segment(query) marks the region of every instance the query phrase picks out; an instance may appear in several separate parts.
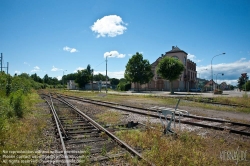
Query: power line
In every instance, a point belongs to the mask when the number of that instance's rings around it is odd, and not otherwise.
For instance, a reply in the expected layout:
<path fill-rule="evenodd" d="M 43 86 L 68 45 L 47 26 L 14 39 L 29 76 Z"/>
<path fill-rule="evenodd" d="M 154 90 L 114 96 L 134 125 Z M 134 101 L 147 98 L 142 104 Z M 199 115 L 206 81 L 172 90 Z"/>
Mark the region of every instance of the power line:
<path fill-rule="evenodd" d="M 98 65 L 93 68 L 95 68 L 99 66 L 105 62 L 107 60 L 105 60 Z"/>
<path fill-rule="evenodd" d="M 1 64 L 0 62 L 1 66 L 1 72 L 3 72 L 3 68 L 6 68 L 7 69 L 7 73 L 8 75 L 9 67 L 9 62 L 7 62 L 7 67 L 3 67 L 3 54 L 1 52 L 1 57 L 0 58 Z"/>

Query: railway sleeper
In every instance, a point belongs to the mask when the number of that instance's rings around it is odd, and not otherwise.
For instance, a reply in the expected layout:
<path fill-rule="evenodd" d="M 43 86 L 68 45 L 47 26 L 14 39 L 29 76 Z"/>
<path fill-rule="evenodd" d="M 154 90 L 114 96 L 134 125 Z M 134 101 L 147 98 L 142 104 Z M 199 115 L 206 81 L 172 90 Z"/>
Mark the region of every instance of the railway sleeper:
<path fill-rule="evenodd" d="M 72 135 L 71 138 L 74 139 L 79 139 L 93 137 L 99 137 L 100 135 L 100 133 L 95 132 L 93 133 L 89 133 L 82 135 Z"/>
<path fill-rule="evenodd" d="M 95 133 L 99 131 L 100 130 L 94 129 L 90 129 L 92 130 L 80 130 L 68 131 L 67 134 L 78 134 L 91 133 L 95 132 Z"/>
<path fill-rule="evenodd" d="M 114 154 L 107 154 L 106 156 L 102 156 L 94 157 L 92 158 L 91 156 L 90 161 L 91 162 L 93 163 L 94 162 L 99 162 L 112 159 L 125 157 L 126 156 L 126 152 L 120 152 L 122 153 Z"/>
<path fill-rule="evenodd" d="M 84 129 L 92 129 L 96 128 L 90 125 L 86 126 L 88 125 L 84 126 L 75 126 L 71 127 L 73 126 L 67 127 L 64 129 L 68 131 L 71 130 Z"/>
<path fill-rule="evenodd" d="M 104 150 L 104 148 L 106 152 L 110 152 L 113 148 L 114 150 L 114 143 L 109 143 L 111 144 L 106 144 L 105 146 L 95 147 L 88 147 L 89 150 L 88 150 L 91 154 L 102 153 Z M 84 146 L 82 147 L 77 147 L 69 148 L 68 150 L 68 154 L 74 154 L 74 152 L 77 152 L 79 154 L 83 154 L 87 151 L 86 148 L 88 146 Z"/>
<path fill-rule="evenodd" d="M 103 141 L 107 140 L 99 137 L 95 138 L 91 138 L 78 140 L 79 139 L 74 140 L 70 140 L 65 142 L 65 144 L 79 144 L 93 142 Z"/>
<path fill-rule="evenodd" d="M 64 124 L 64 126 L 65 128 L 70 127 L 84 126 L 89 126 L 91 124 L 85 123 L 78 123 L 76 124 Z"/>

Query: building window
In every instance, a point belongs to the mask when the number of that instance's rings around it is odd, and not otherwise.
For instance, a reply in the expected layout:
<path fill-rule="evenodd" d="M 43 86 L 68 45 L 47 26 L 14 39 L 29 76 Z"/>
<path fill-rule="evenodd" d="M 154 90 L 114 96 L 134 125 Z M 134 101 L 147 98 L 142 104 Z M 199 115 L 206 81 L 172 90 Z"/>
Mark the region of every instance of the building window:
<path fill-rule="evenodd" d="M 174 58 L 178 60 L 180 59 L 176 56 L 173 56 L 173 58 Z"/>

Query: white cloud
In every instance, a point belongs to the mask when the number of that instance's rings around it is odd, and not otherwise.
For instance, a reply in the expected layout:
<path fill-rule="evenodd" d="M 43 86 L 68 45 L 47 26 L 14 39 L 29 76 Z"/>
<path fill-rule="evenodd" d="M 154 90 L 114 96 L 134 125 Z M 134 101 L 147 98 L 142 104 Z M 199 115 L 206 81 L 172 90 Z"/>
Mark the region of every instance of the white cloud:
<path fill-rule="evenodd" d="M 126 29 L 128 29 L 123 25 L 128 25 L 123 22 L 121 17 L 116 15 L 111 15 L 107 16 L 102 17 L 104 18 L 99 19 L 90 27 L 93 32 L 97 33 L 97 38 L 102 37 L 107 37 L 105 36 L 111 37 L 115 37 L 115 36 L 123 34 Z"/>
<path fill-rule="evenodd" d="M 119 54 L 119 52 L 117 51 L 112 51 L 108 52 L 105 52 L 104 54 L 104 58 L 109 57 L 112 57 L 123 58 L 127 55 L 123 54 Z M 111 55 L 112 56 L 110 56 L 110 55 Z"/>
<path fill-rule="evenodd" d="M 41 71 L 39 67 L 37 66 L 36 66 L 30 71 L 33 72 L 37 72 Z"/>
<path fill-rule="evenodd" d="M 220 82 L 224 80 L 226 80 L 228 84 L 228 82 L 232 82 L 233 85 L 236 85 L 237 83 L 238 78 L 241 76 L 241 73 L 248 73 L 249 76 L 250 72 L 250 60 L 247 61 L 246 58 L 242 58 L 239 60 L 234 62 L 228 63 L 212 64 L 213 74 L 213 79 L 216 81 L 216 76 L 218 80 L 217 81 Z M 200 73 L 200 77 L 203 78 L 210 80 L 211 80 L 211 64 L 210 64 L 206 66 L 197 67 L 197 72 L 198 72 L 197 76 L 199 77 L 199 73 Z M 222 73 L 224 74 L 223 76 L 220 74 L 218 73 Z M 208 70 L 203 70 L 206 69 Z"/>
<path fill-rule="evenodd" d="M 124 71 L 120 71 L 112 72 L 108 71 L 107 74 L 108 77 L 111 78 L 115 78 L 119 79 L 124 78 Z M 94 75 L 97 75 L 98 73 L 102 74 L 106 76 L 106 71 L 94 71 Z"/>
<path fill-rule="evenodd" d="M 59 80 L 63 79 L 62 78 L 62 76 L 57 76 L 56 78 Z"/>
<path fill-rule="evenodd" d="M 80 67 L 79 67 L 75 70 L 74 69 L 75 74 L 78 70 L 84 70 L 86 68 Z"/>
<path fill-rule="evenodd" d="M 26 65 L 30 66 L 30 64 L 26 62 L 24 62 L 24 65 Z"/>
<path fill-rule="evenodd" d="M 51 70 L 52 71 L 59 71 L 64 69 L 62 69 L 56 68 L 54 65 Z"/>
<path fill-rule="evenodd" d="M 71 48 L 67 46 L 63 47 L 63 50 L 68 52 L 73 53 L 78 52 L 78 50 L 74 48 Z"/>
<path fill-rule="evenodd" d="M 196 56 L 189 53 L 188 52 L 187 58 L 196 63 L 197 63 L 201 62 L 201 60 L 197 59 L 197 57 Z"/>

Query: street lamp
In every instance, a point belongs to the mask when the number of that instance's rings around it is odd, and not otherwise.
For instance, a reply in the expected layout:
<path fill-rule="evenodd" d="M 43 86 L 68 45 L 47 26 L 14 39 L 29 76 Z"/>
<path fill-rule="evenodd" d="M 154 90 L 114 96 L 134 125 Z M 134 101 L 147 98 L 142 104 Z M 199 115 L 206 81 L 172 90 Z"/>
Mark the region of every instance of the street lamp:
<path fill-rule="evenodd" d="M 107 58 L 108 56 L 112 56 L 112 54 L 108 55 L 106 57 L 106 94 L 107 92 Z"/>
<path fill-rule="evenodd" d="M 63 73 L 62 82 L 63 80 L 63 90 L 64 88 L 64 71 L 68 71 L 66 70 L 64 70 Z"/>
<path fill-rule="evenodd" d="M 93 90 L 93 79 L 94 69 L 91 70 L 92 76 L 92 92 Z"/>
<path fill-rule="evenodd" d="M 216 84 L 218 90 L 217 78 L 217 75 L 220 74 L 221 74 L 223 77 L 224 73 L 217 73 L 216 78 L 216 82 L 217 86 Z"/>
<path fill-rule="evenodd" d="M 217 55 L 216 55 L 212 58 L 211 63 L 211 74 L 212 80 L 211 78 L 212 84 L 212 90 L 211 88 L 213 94 L 213 75 L 212 64 L 213 58 L 217 56 L 226 54 L 227 53 L 222 53 Z"/>

